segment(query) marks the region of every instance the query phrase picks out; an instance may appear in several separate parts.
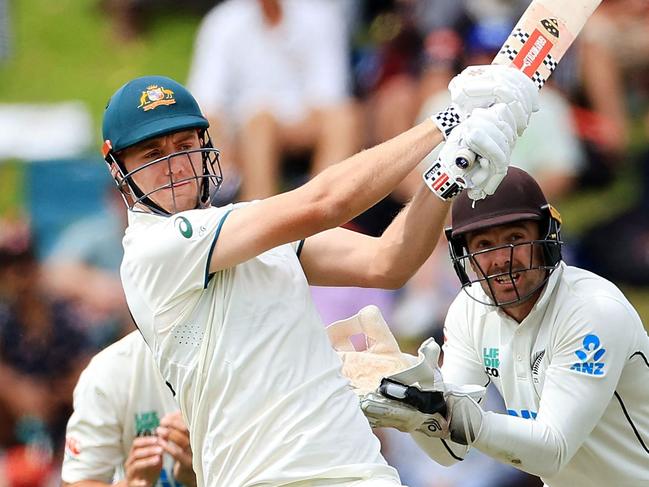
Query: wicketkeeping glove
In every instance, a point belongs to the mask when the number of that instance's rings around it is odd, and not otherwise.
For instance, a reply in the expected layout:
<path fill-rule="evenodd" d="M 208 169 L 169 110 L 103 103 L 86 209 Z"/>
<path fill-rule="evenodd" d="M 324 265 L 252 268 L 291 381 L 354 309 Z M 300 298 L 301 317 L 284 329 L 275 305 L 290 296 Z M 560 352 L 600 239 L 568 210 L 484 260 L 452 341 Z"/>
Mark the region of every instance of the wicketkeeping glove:
<path fill-rule="evenodd" d="M 419 347 L 417 364 L 411 367 L 382 380 L 378 390 L 361 397 L 361 408 L 373 427 L 392 427 L 404 432 L 421 431 L 428 436 L 447 437 L 449 433 L 449 425 L 446 419 L 447 411 L 444 395 L 445 388 L 438 364 L 440 349 L 433 338 L 429 338 Z"/>
<path fill-rule="evenodd" d="M 484 412 L 479 403 L 484 396 L 486 390 L 483 386 L 469 385 L 464 386 L 459 386 L 449 387 L 449 392 L 446 397 L 447 403 L 450 413 L 450 436 L 451 440 L 457 443 L 465 445 L 472 445 L 480 433 L 482 427 Z"/>

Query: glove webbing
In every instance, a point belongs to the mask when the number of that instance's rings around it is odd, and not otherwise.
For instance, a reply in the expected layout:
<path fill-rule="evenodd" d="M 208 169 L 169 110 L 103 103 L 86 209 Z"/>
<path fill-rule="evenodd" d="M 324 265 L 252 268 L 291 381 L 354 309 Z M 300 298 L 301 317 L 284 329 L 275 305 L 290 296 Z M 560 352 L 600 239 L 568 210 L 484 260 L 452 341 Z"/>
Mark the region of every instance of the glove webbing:
<path fill-rule="evenodd" d="M 447 408 L 442 391 L 422 391 L 415 387 L 405 385 L 401 383 L 387 378 L 383 378 L 379 387 L 379 392 L 386 397 L 409 405 L 415 407 L 418 411 L 429 414 L 441 413 L 445 418 L 447 413 Z M 388 391 L 395 390 L 395 385 L 400 395 L 394 395 Z"/>

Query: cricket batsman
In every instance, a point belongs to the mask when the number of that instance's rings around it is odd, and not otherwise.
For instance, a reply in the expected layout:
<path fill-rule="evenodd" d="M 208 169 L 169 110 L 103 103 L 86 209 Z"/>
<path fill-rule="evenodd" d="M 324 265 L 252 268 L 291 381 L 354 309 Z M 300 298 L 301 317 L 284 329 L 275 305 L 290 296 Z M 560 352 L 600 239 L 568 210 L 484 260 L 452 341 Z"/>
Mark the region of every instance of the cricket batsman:
<path fill-rule="evenodd" d="M 112 95 L 103 118 L 104 158 L 129 209 L 121 274 L 128 305 L 163 377 L 179 405 L 190 432 L 193 465 L 198 486 L 305 485 L 375 487 L 400 485 L 397 473 L 382 459 L 378 442 L 341 372 L 341 362 L 331 346 L 310 297 L 309 285 L 399 288 L 419 268 L 435 247 L 452 198 L 463 191 L 478 199 L 493 193 L 506 173 L 512 147 L 537 108 L 537 87 L 519 71 L 501 66 L 486 66 L 469 76 L 460 75 L 453 81 L 453 106 L 390 140 L 333 165 L 297 189 L 258 201 L 215 207 L 209 203 L 222 182 L 218 154 L 209 137 L 207 121 L 190 92 L 174 80 L 156 75 L 130 80 Z M 339 227 L 388 195 L 438 144 L 446 141 L 439 159 L 425 175 L 426 182 L 380 238 L 371 238 Z M 455 165 L 456 151 L 468 148 L 480 156 L 478 163 L 465 171 Z"/>

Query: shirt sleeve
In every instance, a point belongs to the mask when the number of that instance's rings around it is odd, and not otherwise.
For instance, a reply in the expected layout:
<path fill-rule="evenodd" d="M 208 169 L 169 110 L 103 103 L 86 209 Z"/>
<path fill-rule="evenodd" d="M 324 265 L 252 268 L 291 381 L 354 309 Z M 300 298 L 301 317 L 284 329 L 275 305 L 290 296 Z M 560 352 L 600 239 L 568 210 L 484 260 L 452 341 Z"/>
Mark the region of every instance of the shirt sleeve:
<path fill-rule="evenodd" d="M 122 447 L 123 421 L 119 413 L 125 408 L 115 402 L 120 395 L 106 387 L 119 382 L 107 378 L 96 361 L 92 361 L 80 377 L 74 391 L 73 400 L 74 411 L 68 422 L 66 430 L 66 445 L 61 473 L 63 481 L 71 483 L 87 480 L 94 480 L 111 483 L 118 467 L 126 462 Z"/>
<path fill-rule="evenodd" d="M 634 334 L 629 326 L 637 320 L 625 305 L 616 299 L 608 297 L 591 297 L 587 304 L 576 310 L 552 337 L 552 354 L 545 378 L 538 414 L 535 421 L 488 412 L 474 446 L 493 457 L 528 472 L 542 476 L 551 476 L 557 473 L 574 455 L 598 423 L 613 397 L 614 392 L 627 359 Z"/>
<path fill-rule="evenodd" d="M 208 285 L 210 277 L 209 268 L 211 257 L 223 224 L 230 213 L 234 208 L 234 204 L 221 208 L 213 208 L 185 211 L 172 216 L 146 234 L 138 236 L 136 247 L 131 250 L 126 266 L 126 271 L 131 273 L 136 282 L 141 283 L 143 290 L 155 310 L 161 311 L 174 304 L 178 299 L 182 299 L 186 293 L 204 289 Z"/>

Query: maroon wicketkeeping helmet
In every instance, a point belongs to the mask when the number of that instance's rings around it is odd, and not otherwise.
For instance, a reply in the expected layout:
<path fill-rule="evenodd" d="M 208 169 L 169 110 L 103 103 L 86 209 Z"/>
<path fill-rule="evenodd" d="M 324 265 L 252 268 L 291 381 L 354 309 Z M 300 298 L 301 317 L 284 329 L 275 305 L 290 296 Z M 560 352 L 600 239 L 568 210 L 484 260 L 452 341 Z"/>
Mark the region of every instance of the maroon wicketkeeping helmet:
<path fill-rule="evenodd" d="M 514 272 L 511 267 L 513 260 L 511 258 L 509 271 L 495 275 L 489 275 L 476 263 L 475 255 L 509 247 L 512 255 L 516 247 L 523 245 L 531 246 L 531 255 L 542 253 L 542 265 L 530 262 L 528 268 L 522 270 L 542 269 L 547 271 L 545 279 L 531 291 L 524 295 L 520 294 L 515 286 L 517 298 L 507 302 L 497 302 L 492 294 L 484 304 L 499 306 L 515 304 L 526 300 L 546 283 L 552 271 L 556 269 L 562 259 L 560 233 L 561 219 L 558 211 L 549 205 L 539 185 L 527 172 L 515 167 L 509 167 L 507 174 L 494 194 L 478 201 L 471 200 L 465 192 L 456 197 L 451 210 L 452 224 L 445 231 L 454 268 L 464 289 L 476 282 L 486 281 L 491 288 L 489 280 L 502 275 L 511 277 Z M 539 222 L 540 240 L 510 244 L 484 249 L 469 253 L 466 238 L 467 233 L 526 220 L 534 220 Z M 471 298 L 478 299 L 470 293 Z"/>

